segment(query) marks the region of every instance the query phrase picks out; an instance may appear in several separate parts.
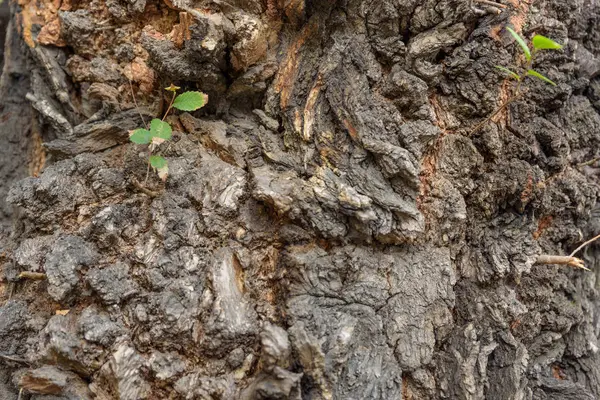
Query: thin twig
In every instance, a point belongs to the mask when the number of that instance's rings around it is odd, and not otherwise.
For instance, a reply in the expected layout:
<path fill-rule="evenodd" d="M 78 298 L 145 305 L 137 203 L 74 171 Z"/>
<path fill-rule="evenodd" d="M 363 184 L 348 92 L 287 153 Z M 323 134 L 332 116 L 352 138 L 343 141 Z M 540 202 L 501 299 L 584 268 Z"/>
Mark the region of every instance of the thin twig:
<path fill-rule="evenodd" d="M 143 187 L 144 186 L 147 184 L 147 181 L 149 177 L 150 167 L 151 163 L 150 162 L 150 158 L 152 155 L 152 151 L 150 151 L 147 164 L 147 169 L 145 178 Z"/>
<path fill-rule="evenodd" d="M 28 271 L 22 271 L 18 276 L 19 280 L 20 279 L 43 280 L 47 278 L 45 273 L 41 273 Z"/>
<path fill-rule="evenodd" d="M 516 100 L 523 94 L 520 90 L 521 90 L 522 82 L 524 80 L 520 80 L 516 87 L 514 95 L 508 99 L 501 105 L 499 107 L 496 111 L 470 131 L 468 135 L 471 135 L 480 129 L 488 123 L 498 114 L 503 110 L 509 105 Z"/>
<path fill-rule="evenodd" d="M 584 261 L 578 258 L 571 256 L 544 255 L 540 255 L 536 260 L 536 264 L 551 264 L 568 265 L 576 268 L 580 268 L 585 270 L 590 271 L 589 269 L 584 266 Z"/>
<path fill-rule="evenodd" d="M 146 129 L 149 130 L 149 128 L 144 119 L 136 100 L 135 95 L 133 89 L 132 81 L 130 80 L 129 79 L 130 88 L 134 104 Z M 150 166 L 150 160 L 148 160 L 148 163 L 144 185 L 146 184 L 149 176 Z M 151 157 L 151 153 L 150 151 L 150 155 Z M 140 183 L 136 181 L 138 184 Z"/>
<path fill-rule="evenodd" d="M 150 168 L 151 166 L 150 159 L 152 156 L 153 151 L 155 148 L 154 142 L 150 144 L 150 151 L 148 161 L 146 174 L 144 182 L 144 187 L 147 183 L 147 181 L 149 177 Z M 176 92 L 173 92 L 173 96 L 171 101 L 162 119 L 162 121 L 164 121 L 168 115 L 173 105 L 174 101 L 176 97 Z"/>
<path fill-rule="evenodd" d="M 0 358 L 10 361 L 20 363 L 27 364 L 31 364 L 30 362 L 22 358 L 16 357 L 14 356 L 1 353 L 0 354 Z"/>
<path fill-rule="evenodd" d="M 498 114 L 505 108 L 513 102 L 516 98 L 517 97 L 513 96 L 503 103 L 499 108 L 483 121 L 470 131 L 468 135 L 470 136 L 476 132 L 488 123 Z"/>
<path fill-rule="evenodd" d="M 141 112 L 139 107 L 138 106 L 133 89 L 132 81 L 130 80 L 129 79 L 130 88 L 134 104 L 139 114 L 146 129 L 148 129 L 148 125 L 147 125 Z"/>
<path fill-rule="evenodd" d="M 570 255 L 572 257 L 579 251 L 586 246 L 599 239 L 600 239 L 600 235 L 598 235 L 593 238 L 585 242 L 572 252 Z"/>
<path fill-rule="evenodd" d="M 160 194 L 161 193 L 155 192 L 147 188 L 139 182 L 136 178 L 132 178 L 131 181 L 134 186 L 139 190 L 149 196 L 153 198 L 159 196 Z"/>
<path fill-rule="evenodd" d="M 578 164 L 577 167 L 591 166 L 592 165 L 598 161 L 600 161 L 600 157 L 596 157 L 588 161 Z"/>
<path fill-rule="evenodd" d="M 499 8 L 507 8 L 507 6 L 503 4 L 487 0 L 473 0 L 476 2 L 488 5 Z"/>
<path fill-rule="evenodd" d="M 110 25 L 112 26 L 108 26 L 98 27 L 94 28 L 95 31 L 99 31 L 112 30 L 118 27 L 114 25 Z M 477 1 L 479 0 L 475 0 Z"/>

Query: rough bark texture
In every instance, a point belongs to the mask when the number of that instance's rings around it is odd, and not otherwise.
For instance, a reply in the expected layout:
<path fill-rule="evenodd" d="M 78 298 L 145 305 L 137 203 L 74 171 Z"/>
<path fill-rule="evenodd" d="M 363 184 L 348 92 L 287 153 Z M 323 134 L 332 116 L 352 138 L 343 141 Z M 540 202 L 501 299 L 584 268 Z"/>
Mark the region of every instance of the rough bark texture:
<path fill-rule="evenodd" d="M 12 228 L 2 241 L 2 280 L 0 284 L 0 398 L 49 399 L 595 399 L 600 396 L 599 253 L 593 245 L 586 249 L 585 260 L 592 273 L 561 266 L 534 265 L 540 253 L 563 255 L 600 230 L 598 167 L 577 165 L 598 156 L 600 140 L 600 3 L 590 0 L 507 0 L 497 7 L 470 0 L 197 0 L 13 0 L 2 83 L 0 195 L 8 193 L 1 214 Z M 128 143 L 128 132 L 167 108 L 163 88 L 171 83 L 209 93 L 209 106 L 197 113 L 171 116 L 176 138 L 158 150 L 169 160 L 170 174 L 165 184 L 152 175 L 147 186 L 156 196 L 137 190 L 132 179 L 143 181 L 146 172 L 145 149 Z M 565 44 L 564 51 L 541 54 L 536 67 L 559 84 L 555 87 L 531 80 L 527 94 L 473 136 L 468 132 L 510 96 L 510 85 L 492 67 L 511 64 L 520 53 L 503 28 L 508 23 L 527 37 L 538 32 Z M 46 274 L 42 281 L 18 278 L 23 271 Z"/>

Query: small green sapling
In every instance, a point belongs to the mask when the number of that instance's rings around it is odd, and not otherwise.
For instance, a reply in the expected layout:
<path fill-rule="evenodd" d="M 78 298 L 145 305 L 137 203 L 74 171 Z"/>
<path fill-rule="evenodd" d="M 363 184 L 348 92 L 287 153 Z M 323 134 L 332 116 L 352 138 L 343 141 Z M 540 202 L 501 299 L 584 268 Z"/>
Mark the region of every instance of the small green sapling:
<path fill-rule="evenodd" d="M 556 86 L 556 83 L 532 68 L 535 58 L 539 51 L 544 50 L 557 50 L 562 49 L 562 45 L 542 35 L 535 35 L 532 40 L 533 51 L 531 51 L 525 40 L 516 32 L 510 27 L 505 28 L 513 37 L 519 45 L 523 52 L 525 57 L 525 62 L 513 70 L 503 66 L 496 66 L 496 68 L 506 74 L 517 82 L 513 94 L 491 115 L 473 129 L 470 133 L 474 133 L 486 124 L 502 110 L 519 97 L 522 93 L 523 83 L 527 77 L 534 77 L 552 85 Z"/>
<path fill-rule="evenodd" d="M 130 141 L 136 144 L 149 144 L 149 149 L 148 168 L 145 183 L 148 178 L 148 173 L 151 167 L 156 171 L 161 179 L 165 181 L 168 175 L 168 163 L 166 159 L 159 155 L 152 154 L 160 144 L 171 139 L 172 135 L 172 128 L 165 120 L 172 108 L 178 109 L 182 111 L 194 111 L 203 107 L 208 102 L 208 96 L 201 92 L 193 91 L 185 92 L 179 95 L 175 92 L 180 88 L 172 84 L 164 89 L 172 93 L 172 98 L 169 106 L 162 119 L 155 118 L 151 122 L 149 128 L 139 128 L 130 132 Z"/>

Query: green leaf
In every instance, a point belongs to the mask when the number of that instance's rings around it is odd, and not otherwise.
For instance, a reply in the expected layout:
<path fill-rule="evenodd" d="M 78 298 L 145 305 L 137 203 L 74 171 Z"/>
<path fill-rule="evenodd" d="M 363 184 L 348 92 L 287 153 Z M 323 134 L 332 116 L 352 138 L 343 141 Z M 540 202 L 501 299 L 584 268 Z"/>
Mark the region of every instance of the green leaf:
<path fill-rule="evenodd" d="M 168 123 L 155 118 L 151 122 L 150 129 L 151 137 L 156 137 L 165 140 L 169 140 L 172 136 L 172 128 Z"/>
<path fill-rule="evenodd" d="M 173 104 L 173 107 L 183 111 L 193 111 L 203 107 L 208 101 L 208 95 L 201 92 L 194 91 L 190 91 L 181 94 L 177 96 Z"/>
<path fill-rule="evenodd" d="M 150 162 L 150 165 L 154 168 L 158 170 L 163 169 L 163 168 L 167 167 L 167 160 L 161 156 L 153 155 L 149 157 Z"/>
<path fill-rule="evenodd" d="M 508 74 L 512 77 L 517 80 L 520 80 L 521 78 L 518 74 L 507 68 L 500 66 L 496 66 L 494 67 Z"/>
<path fill-rule="evenodd" d="M 529 69 L 527 72 L 528 75 L 533 76 L 546 82 L 554 86 L 556 86 L 556 83 L 551 80 L 543 75 L 534 70 Z"/>
<path fill-rule="evenodd" d="M 138 144 L 146 144 L 150 143 L 151 139 L 151 135 L 150 131 L 147 130 L 142 128 L 140 128 L 133 131 L 130 131 L 130 138 L 131 142 Z"/>
<path fill-rule="evenodd" d="M 161 180 L 166 181 L 168 174 L 169 168 L 168 170 L 168 165 L 167 160 L 160 156 L 159 156 L 154 155 L 150 156 L 150 163 L 153 168 L 156 169 L 157 173 Z"/>
<path fill-rule="evenodd" d="M 508 31 L 513 37 L 515 39 L 522 49 L 524 53 L 527 60 L 528 61 L 532 60 L 531 59 L 531 53 L 524 39 L 511 28 L 509 27 L 505 27 Z"/>
<path fill-rule="evenodd" d="M 532 40 L 532 43 L 535 49 L 562 49 L 562 45 L 561 45 L 554 41 L 548 38 L 541 35 L 535 35 Z"/>

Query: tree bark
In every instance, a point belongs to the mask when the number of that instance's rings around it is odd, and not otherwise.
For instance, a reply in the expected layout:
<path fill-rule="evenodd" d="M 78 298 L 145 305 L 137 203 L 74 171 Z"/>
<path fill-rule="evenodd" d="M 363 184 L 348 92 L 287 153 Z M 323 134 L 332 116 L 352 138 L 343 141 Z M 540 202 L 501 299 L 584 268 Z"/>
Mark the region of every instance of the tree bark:
<path fill-rule="evenodd" d="M 2 221 L 9 228 L 3 237 L 0 291 L 0 399 L 14 399 L 210 399 L 597 399 L 600 395 L 598 247 L 592 243 L 579 254 L 591 272 L 560 265 L 536 265 L 539 255 L 565 256 L 600 231 L 598 164 L 587 162 L 600 154 L 600 3 L 587 1 L 374 0 L 129 0 L 85 1 L 12 0 L 1 85 L 0 134 Z M 166 183 L 152 173 L 145 187 L 147 149 L 129 142 L 127 133 L 167 110 L 169 84 L 209 93 L 209 106 L 193 113 L 176 113 L 169 118 L 175 137 L 157 149 L 170 163 Z M 559 85 L 528 81 L 526 93 L 471 136 L 470 132 L 510 96 L 511 85 L 493 67 L 515 63 L 520 50 L 504 29 L 508 24 L 527 38 L 538 32 L 566 45 L 562 51 L 541 53 L 535 67 Z"/>

